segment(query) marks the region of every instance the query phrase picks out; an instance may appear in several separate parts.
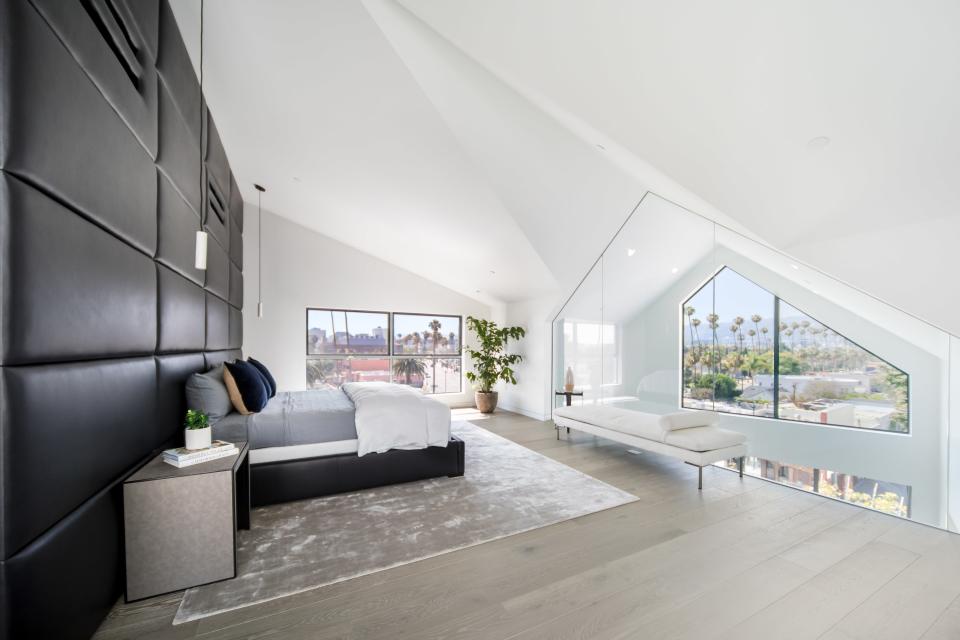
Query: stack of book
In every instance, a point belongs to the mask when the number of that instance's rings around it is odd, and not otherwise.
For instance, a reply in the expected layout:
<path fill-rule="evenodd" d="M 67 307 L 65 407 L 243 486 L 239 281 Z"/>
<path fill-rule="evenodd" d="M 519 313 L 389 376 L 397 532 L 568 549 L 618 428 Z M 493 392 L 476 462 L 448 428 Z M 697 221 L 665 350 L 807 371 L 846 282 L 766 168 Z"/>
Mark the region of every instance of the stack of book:
<path fill-rule="evenodd" d="M 209 448 L 194 450 L 187 449 L 182 447 L 173 449 L 165 450 L 162 455 L 165 462 L 176 467 L 181 468 L 238 454 L 239 450 L 233 443 L 218 440 L 214 440 Z"/>

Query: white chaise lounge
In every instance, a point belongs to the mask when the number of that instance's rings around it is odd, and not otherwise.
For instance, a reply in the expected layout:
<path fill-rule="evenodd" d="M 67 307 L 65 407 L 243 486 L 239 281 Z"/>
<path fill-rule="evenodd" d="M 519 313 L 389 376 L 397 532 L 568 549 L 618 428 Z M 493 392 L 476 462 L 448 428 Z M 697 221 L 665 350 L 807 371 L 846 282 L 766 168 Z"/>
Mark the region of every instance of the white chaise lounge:
<path fill-rule="evenodd" d="M 564 427 L 596 435 L 640 449 L 678 458 L 698 468 L 698 488 L 702 489 L 703 467 L 718 461 L 738 458 L 740 476 L 743 476 L 743 458 L 747 453 L 746 435 L 719 428 L 716 415 L 712 412 L 688 411 L 660 415 L 634 411 L 610 406 L 580 406 L 576 407 L 562 407 L 554 409 L 554 422 L 558 430 Z"/>

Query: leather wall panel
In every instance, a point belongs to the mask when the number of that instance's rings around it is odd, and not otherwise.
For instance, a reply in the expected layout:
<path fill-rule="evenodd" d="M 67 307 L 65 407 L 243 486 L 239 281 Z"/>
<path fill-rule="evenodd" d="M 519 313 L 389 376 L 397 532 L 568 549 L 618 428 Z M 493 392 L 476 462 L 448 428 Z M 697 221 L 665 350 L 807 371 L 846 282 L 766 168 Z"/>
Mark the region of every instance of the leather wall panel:
<path fill-rule="evenodd" d="M 242 229 L 241 225 L 231 215 L 230 234 L 230 241 L 229 250 L 230 258 L 233 264 L 242 270 L 243 264 L 243 252 Z"/>
<path fill-rule="evenodd" d="M 202 352 L 188 354 L 163 356 L 156 356 L 158 393 L 157 422 L 158 427 L 153 435 L 152 447 L 158 448 L 171 443 L 182 444 L 182 424 L 186 408 L 184 388 L 187 379 L 193 372 L 205 371 L 205 361 Z"/>
<path fill-rule="evenodd" d="M 215 238 L 211 236 L 208 239 L 208 250 L 205 288 L 225 301 L 229 298 L 230 290 L 230 263 L 228 255 Z"/>
<path fill-rule="evenodd" d="M 2 550 L 5 557 L 26 545 L 91 496 L 128 470 L 150 450 L 151 426 L 155 414 L 156 374 L 154 360 L 152 356 L 143 358 L 2 368 L 2 402 L 6 413 L 3 428 L 3 530 Z"/>
<path fill-rule="evenodd" d="M 159 12 L 159 29 L 160 49 L 157 59 L 157 70 L 168 91 L 169 97 L 176 106 L 190 132 L 193 140 L 199 141 L 201 137 L 200 119 L 201 115 L 201 103 L 199 82 L 189 57 L 173 13 L 167 2 L 161 2 Z"/>
<path fill-rule="evenodd" d="M 212 116 L 208 109 L 207 116 L 207 121 L 205 157 L 210 176 L 226 199 L 224 201 L 225 209 L 229 209 L 230 184 L 231 176 L 226 154 Z"/>
<path fill-rule="evenodd" d="M 162 81 L 159 85 L 159 116 L 160 126 L 159 149 L 157 164 L 199 217 L 200 209 L 200 145 L 180 115 L 173 103 L 165 84 Z"/>
<path fill-rule="evenodd" d="M 221 366 L 225 361 L 231 361 L 242 358 L 242 352 L 239 350 L 230 350 L 209 352 L 205 352 L 204 357 L 205 355 L 206 370 L 210 370 L 212 368 Z"/>
<path fill-rule="evenodd" d="M 241 310 L 230 305 L 229 310 L 229 339 L 228 346 L 232 349 L 238 349 L 242 348 L 243 334 L 243 319 Z"/>
<path fill-rule="evenodd" d="M 30 181 L 152 256 L 156 248 L 156 182 L 150 171 L 153 159 L 32 6 L 24 1 L 0 3 L 0 28 L 5 29 L 5 56 L 16 63 L 6 65 L 3 130 L 0 136 L 5 142 L 3 169 Z"/>
<path fill-rule="evenodd" d="M 147 150 L 152 158 L 156 158 L 157 142 L 156 94 L 157 82 L 154 55 L 155 50 L 145 47 L 141 29 L 157 28 L 157 23 L 136 25 L 132 14 L 125 10 L 125 5 L 117 3 L 117 14 L 107 11 L 101 24 L 108 27 L 116 37 L 113 46 L 120 49 L 116 54 L 107 39 L 112 34 L 102 35 L 90 14 L 100 15 L 93 3 L 88 3 L 89 10 L 79 2 L 64 2 L 60 0 L 30 0 L 35 6 L 104 96 L 117 111 Z M 157 40 L 154 32 L 152 39 Z"/>
<path fill-rule="evenodd" d="M 158 303 L 159 307 L 159 343 L 157 349 L 159 353 L 194 351 L 201 352 L 205 345 L 205 326 L 206 318 L 204 289 L 158 263 L 157 270 L 159 293 Z"/>
<path fill-rule="evenodd" d="M 200 219 L 196 212 L 189 206 L 163 173 L 157 171 L 158 189 L 158 241 L 157 260 L 167 266 L 200 285 L 204 284 L 205 272 L 194 268 L 195 252 L 195 233 L 200 230 Z"/>
<path fill-rule="evenodd" d="M 16 587 L 7 591 L 5 622 L 9 638 L 74 640 L 87 639 L 95 632 L 105 611 L 113 605 L 122 589 L 122 496 L 120 486 L 113 484 L 93 497 L 15 556 L 0 563 L 6 582 Z M 96 581 L 90 580 L 90 576 L 98 576 Z"/>
<path fill-rule="evenodd" d="M 158 49 L 160 2 L 149 2 L 142 0 L 113 0 L 119 12 L 129 15 L 132 19 L 132 23 L 136 26 L 142 45 L 149 52 L 149 56 L 155 65 Z"/>
<path fill-rule="evenodd" d="M 243 208 L 215 132 L 207 148 L 200 143 L 201 101 L 197 79 L 167 0 L 0 0 L 0 244 L 0 580 L 0 637 L 87 638 L 121 594 L 122 530 L 118 483 L 161 447 L 182 441 L 183 382 L 190 373 L 241 355 L 242 326 L 242 314 L 226 303 L 233 287 L 242 289 L 242 274 L 229 263 L 242 266 L 242 219 L 230 214 Z M 222 230 L 212 230 L 211 274 L 193 268 L 195 233 L 200 227 L 200 148 L 212 157 L 206 176 L 219 175 L 225 222 Z"/>
<path fill-rule="evenodd" d="M 244 205 L 241 191 L 232 173 L 230 179 L 230 209 L 233 221 L 239 231 L 242 233 L 244 224 Z M 234 247 L 231 242 L 231 249 Z"/>
<path fill-rule="evenodd" d="M 229 266 L 230 273 L 229 290 L 229 296 L 228 300 L 231 305 L 239 309 L 243 308 L 243 277 L 241 269 L 231 262 Z"/>
<path fill-rule="evenodd" d="M 210 179 L 205 204 L 205 215 L 204 219 L 206 231 L 218 241 L 226 253 L 229 248 L 230 234 L 229 230 L 230 218 L 228 207 L 228 196 Z M 212 175 L 209 171 L 208 178 Z"/>
<path fill-rule="evenodd" d="M 0 199 L 7 202 L 0 210 L 0 226 L 10 242 L 6 258 L 6 304 L 2 343 L 2 364 L 16 364 L 85 359 L 95 357 L 153 353 L 156 345 L 156 274 L 152 260 L 19 180 L 4 174 L 0 177 Z"/>
<path fill-rule="evenodd" d="M 229 349 L 229 305 L 223 300 L 207 292 L 206 297 L 206 345 L 205 350 L 210 351 Z"/>

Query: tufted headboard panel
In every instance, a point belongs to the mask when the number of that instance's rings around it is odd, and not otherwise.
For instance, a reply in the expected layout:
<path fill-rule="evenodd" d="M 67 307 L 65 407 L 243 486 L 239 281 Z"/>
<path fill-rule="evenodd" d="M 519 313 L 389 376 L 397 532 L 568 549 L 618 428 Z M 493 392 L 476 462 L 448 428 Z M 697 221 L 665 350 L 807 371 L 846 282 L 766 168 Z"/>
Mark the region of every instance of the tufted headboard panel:
<path fill-rule="evenodd" d="M 89 638 L 122 591 L 121 481 L 156 451 L 179 440 L 184 406 L 183 383 L 190 374 L 239 355 L 242 344 L 242 198 L 167 0 L 11 0 L 0 3 L 0 368 L 0 632 L 5 637 Z M 209 233 L 207 271 L 193 268 L 195 233 L 202 225 Z"/>

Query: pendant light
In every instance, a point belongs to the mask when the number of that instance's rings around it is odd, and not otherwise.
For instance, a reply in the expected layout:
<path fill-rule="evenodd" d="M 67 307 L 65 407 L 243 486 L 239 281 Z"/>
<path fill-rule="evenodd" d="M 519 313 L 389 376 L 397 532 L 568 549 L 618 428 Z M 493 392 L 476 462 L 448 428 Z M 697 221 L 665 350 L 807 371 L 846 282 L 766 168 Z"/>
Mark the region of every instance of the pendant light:
<path fill-rule="evenodd" d="M 258 243 L 257 252 L 258 274 L 258 295 L 257 314 L 258 318 L 263 318 L 262 287 L 262 222 L 261 195 L 265 192 L 265 188 L 257 183 L 253 185 L 258 192 Z"/>
<path fill-rule="evenodd" d="M 199 179 L 201 200 L 200 205 L 200 227 L 196 234 L 195 251 L 195 268 L 201 270 L 207 270 L 207 253 L 208 235 L 203 228 L 203 222 L 206 210 L 205 205 L 204 164 L 203 152 L 204 140 L 204 119 L 203 68 L 203 34 L 204 0 L 200 1 L 200 43 L 199 66 L 200 92 L 200 103 L 199 107 L 200 115 L 200 150 Z"/>

